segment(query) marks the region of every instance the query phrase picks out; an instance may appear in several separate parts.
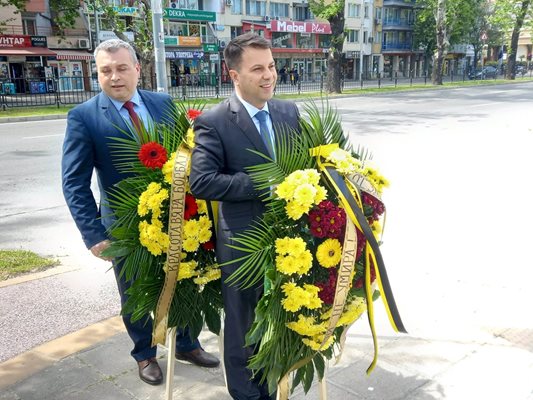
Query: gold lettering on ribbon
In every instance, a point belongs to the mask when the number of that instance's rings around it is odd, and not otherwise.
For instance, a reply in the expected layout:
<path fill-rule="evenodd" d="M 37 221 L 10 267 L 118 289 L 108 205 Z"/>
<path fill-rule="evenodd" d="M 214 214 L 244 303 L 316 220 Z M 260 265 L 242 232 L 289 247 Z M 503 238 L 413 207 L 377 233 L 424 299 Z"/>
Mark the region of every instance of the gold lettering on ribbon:
<path fill-rule="evenodd" d="M 357 238 L 355 225 L 349 217 L 346 220 L 345 236 L 342 253 L 340 266 L 339 267 L 338 275 L 332 310 L 327 329 L 321 346 L 323 346 L 333 333 L 345 307 L 346 300 L 350 287 L 352 273 L 355 267 L 357 244 Z"/>
<path fill-rule="evenodd" d="M 164 344 L 168 325 L 168 316 L 175 290 L 181 257 L 182 243 L 182 234 L 184 219 L 187 165 L 188 166 L 190 155 L 190 151 L 182 146 L 177 150 L 172 176 L 172 181 L 169 208 L 169 216 L 168 233 L 170 242 L 167 257 L 167 271 L 162 291 L 160 295 L 155 313 L 154 320 L 152 338 L 152 346 L 159 344 Z"/>

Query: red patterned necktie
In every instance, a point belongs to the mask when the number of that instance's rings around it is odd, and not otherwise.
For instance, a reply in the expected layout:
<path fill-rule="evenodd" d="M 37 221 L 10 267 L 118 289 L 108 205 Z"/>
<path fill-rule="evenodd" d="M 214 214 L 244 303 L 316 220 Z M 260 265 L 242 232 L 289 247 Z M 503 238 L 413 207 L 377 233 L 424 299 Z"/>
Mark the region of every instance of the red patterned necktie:
<path fill-rule="evenodd" d="M 135 127 L 137 131 L 141 131 L 141 122 L 139 117 L 137 113 L 135 112 L 134 107 L 134 103 L 130 101 L 128 101 L 124 103 L 123 107 L 127 110 L 134 127 Z"/>

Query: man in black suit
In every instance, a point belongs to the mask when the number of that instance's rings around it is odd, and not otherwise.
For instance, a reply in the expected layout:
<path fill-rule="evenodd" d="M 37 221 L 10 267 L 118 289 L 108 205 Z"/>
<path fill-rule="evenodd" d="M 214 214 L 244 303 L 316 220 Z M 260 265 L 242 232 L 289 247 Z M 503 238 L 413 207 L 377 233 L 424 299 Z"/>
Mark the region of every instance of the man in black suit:
<path fill-rule="evenodd" d="M 101 254 L 110 244 L 108 230 L 113 221 L 112 211 L 107 204 L 107 191 L 127 176 L 117 170 L 112 160 L 110 149 L 111 137 L 122 137 L 129 126 L 149 121 L 163 122 L 169 117 L 164 114 L 175 106 L 169 95 L 137 89 L 140 67 L 134 49 L 126 42 L 116 39 L 102 42 L 95 50 L 95 58 L 98 74 L 98 79 L 102 92 L 88 101 L 74 108 L 68 113 L 66 133 L 63 146 L 62 169 L 63 192 L 69 209 L 87 247 L 95 257 L 110 260 Z M 163 380 L 161 371 L 156 358 L 156 347 L 151 347 L 152 329 L 152 320 L 131 322 L 129 315 L 124 315 L 123 320 L 127 331 L 134 344 L 131 354 L 138 364 L 140 378 L 145 382 L 154 385 L 160 384 Z M 206 367 L 218 367 L 219 360 L 202 349 L 197 339 L 189 337 L 187 333 L 180 330 L 177 337 L 176 358 Z M 122 264 L 113 262 L 113 266 L 123 306 L 128 297 L 126 292 L 131 285 L 120 272 Z M 96 202 L 95 196 L 91 189 L 91 177 L 96 170 L 100 192 L 100 207 Z"/>
<path fill-rule="evenodd" d="M 284 131 L 279 127 L 284 124 L 293 129 L 299 129 L 299 114 L 296 105 L 291 102 L 272 99 L 277 78 L 277 73 L 271 50 L 271 43 L 252 32 L 237 37 L 229 42 L 224 52 L 225 61 L 234 84 L 235 92 L 231 97 L 203 114 L 195 120 L 196 145 L 193 151 L 190 178 L 191 191 L 196 197 L 220 201 L 217 231 L 217 257 L 220 264 L 239 258 L 243 254 L 227 246 L 235 235 L 245 230 L 264 213 L 265 205 L 245 169 L 249 166 L 265 163 L 265 159 L 249 150 L 256 150 L 275 158 L 276 136 Z M 248 360 L 254 351 L 254 347 L 245 347 L 245 336 L 253 321 L 255 307 L 264 292 L 262 283 L 244 291 L 226 283 L 226 279 L 240 266 L 237 262 L 222 268 L 222 287 L 225 315 L 224 338 L 224 361 L 229 392 L 235 400 L 271 399 L 266 384 L 259 384 L 259 376 L 253 376 L 250 370 L 246 368 Z"/>

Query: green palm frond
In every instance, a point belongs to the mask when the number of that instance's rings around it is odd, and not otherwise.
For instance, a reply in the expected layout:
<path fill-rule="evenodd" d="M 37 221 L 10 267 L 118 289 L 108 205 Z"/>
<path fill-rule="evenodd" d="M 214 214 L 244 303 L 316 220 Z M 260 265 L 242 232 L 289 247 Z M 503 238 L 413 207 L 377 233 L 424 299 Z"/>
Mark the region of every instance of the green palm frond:
<path fill-rule="evenodd" d="M 313 101 L 306 102 L 304 106 L 304 111 L 308 118 L 301 118 L 300 123 L 303 135 L 307 142 L 308 148 L 315 147 L 326 144 L 338 143 L 341 148 L 349 149 L 348 139 L 344 134 L 339 115 L 326 100 L 322 100 L 320 107 Z"/>
<path fill-rule="evenodd" d="M 281 183 L 288 175 L 297 170 L 302 169 L 311 168 L 314 161 L 310 155 L 305 141 L 302 135 L 298 132 L 286 126 L 276 126 L 276 132 L 278 133 L 275 145 L 276 160 L 273 160 L 269 157 L 255 150 L 248 150 L 264 158 L 267 162 L 249 167 L 247 171 L 258 190 L 270 189 L 274 185 Z"/>

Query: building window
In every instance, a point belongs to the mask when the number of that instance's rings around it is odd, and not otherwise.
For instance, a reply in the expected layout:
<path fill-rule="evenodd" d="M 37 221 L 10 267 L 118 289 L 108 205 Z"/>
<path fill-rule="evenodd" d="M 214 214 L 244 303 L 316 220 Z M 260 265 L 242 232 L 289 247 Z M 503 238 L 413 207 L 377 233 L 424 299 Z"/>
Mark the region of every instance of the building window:
<path fill-rule="evenodd" d="M 265 16 L 266 14 L 266 2 L 262 1 L 250 0 L 246 0 L 246 13 L 247 15 L 258 16 Z"/>
<path fill-rule="evenodd" d="M 382 33 L 377 31 L 374 31 L 373 36 L 373 42 L 376 43 L 380 43 L 381 41 L 381 37 Z"/>
<path fill-rule="evenodd" d="M 270 17 L 274 18 L 275 17 L 289 17 L 289 5 L 286 3 L 281 3 L 271 2 L 270 5 Z"/>
<path fill-rule="evenodd" d="M 382 17 L 382 8 L 380 7 L 376 7 L 375 10 L 375 17 L 377 21 L 381 21 Z"/>
<path fill-rule="evenodd" d="M 238 15 L 242 14 L 242 0 L 233 0 L 231 4 L 231 13 L 234 14 Z"/>
<path fill-rule="evenodd" d="M 348 3 L 348 17 L 354 18 L 359 17 L 360 13 L 360 4 Z"/>
<path fill-rule="evenodd" d="M 365 31 L 363 33 L 363 43 L 368 43 L 368 33 L 369 32 Z"/>
<path fill-rule="evenodd" d="M 23 34 L 26 35 L 35 35 L 37 34 L 36 25 L 35 19 L 27 18 L 23 18 L 22 20 L 23 30 Z"/>
<path fill-rule="evenodd" d="M 366 5 L 364 7 L 364 18 L 369 18 L 369 7 L 370 6 Z"/>
<path fill-rule="evenodd" d="M 301 21 L 309 20 L 314 19 L 314 16 L 307 6 L 303 6 L 295 5 L 293 12 L 294 16 L 294 20 Z"/>
<path fill-rule="evenodd" d="M 359 41 L 359 31 L 357 30 L 348 30 L 347 33 L 347 42 L 352 43 L 358 43 Z"/>
<path fill-rule="evenodd" d="M 293 46 L 293 35 L 292 33 L 282 32 L 272 32 L 272 46 L 278 48 L 292 48 Z"/>
<path fill-rule="evenodd" d="M 233 39 L 238 36 L 242 34 L 243 33 L 242 28 L 241 26 L 233 26 L 230 28 L 231 34 L 231 39 Z"/>

